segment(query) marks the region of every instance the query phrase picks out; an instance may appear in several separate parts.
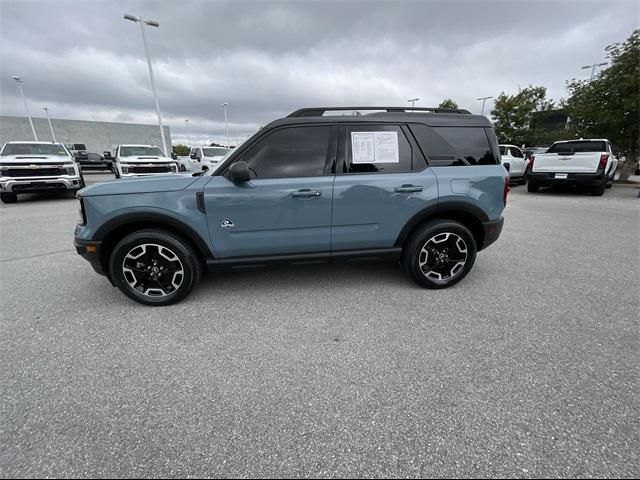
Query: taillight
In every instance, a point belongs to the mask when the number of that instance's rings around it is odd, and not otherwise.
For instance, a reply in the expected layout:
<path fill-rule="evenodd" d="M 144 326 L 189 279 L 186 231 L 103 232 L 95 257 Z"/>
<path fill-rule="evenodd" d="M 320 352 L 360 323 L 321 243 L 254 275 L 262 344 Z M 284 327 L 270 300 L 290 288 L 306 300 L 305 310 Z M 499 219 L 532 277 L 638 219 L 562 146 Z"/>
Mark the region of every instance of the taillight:
<path fill-rule="evenodd" d="M 504 181 L 503 198 L 503 202 L 506 208 L 507 200 L 507 196 L 510 189 L 509 186 L 509 177 L 506 177 Z"/>
<path fill-rule="evenodd" d="M 529 165 L 530 171 L 533 171 L 533 168 L 535 157 L 534 155 L 531 155 Z"/>
<path fill-rule="evenodd" d="M 605 169 L 608 159 L 609 155 L 607 154 L 601 154 L 599 162 L 598 169 Z"/>

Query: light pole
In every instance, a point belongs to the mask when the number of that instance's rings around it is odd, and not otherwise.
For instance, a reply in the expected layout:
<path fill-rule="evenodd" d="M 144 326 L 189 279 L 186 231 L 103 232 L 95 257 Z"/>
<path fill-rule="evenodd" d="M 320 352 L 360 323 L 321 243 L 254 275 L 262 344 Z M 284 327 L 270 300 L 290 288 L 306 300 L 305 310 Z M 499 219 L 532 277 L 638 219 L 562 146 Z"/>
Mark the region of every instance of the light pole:
<path fill-rule="evenodd" d="M 421 100 L 418 98 L 412 98 L 414 99 L 410 99 L 406 101 L 411 102 L 411 107 L 413 111 L 414 108 L 414 104 L 415 102 Z"/>
<path fill-rule="evenodd" d="M 139 23 L 141 27 L 143 41 L 145 53 L 148 65 L 151 84 L 154 97 L 157 114 L 160 130 L 162 142 L 162 149 L 165 155 L 168 156 L 160 109 L 155 83 L 154 75 L 151 60 L 149 55 L 146 37 L 145 25 L 156 27 L 159 27 L 159 23 L 152 20 L 148 20 L 128 14 L 124 14 L 124 19 Z"/>
<path fill-rule="evenodd" d="M 591 68 L 590 82 L 592 80 L 595 74 L 596 68 L 598 67 L 607 65 L 607 62 L 603 62 L 601 63 L 595 63 L 590 65 L 586 65 L 581 67 L 583 69 L 587 69 Z"/>
<path fill-rule="evenodd" d="M 226 131 L 227 144 L 227 148 L 230 148 L 229 138 L 229 134 L 227 116 L 227 109 L 228 103 L 226 102 L 220 105 L 224 110 L 225 123 Z"/>
<path fill-rule="evenodd" d="M 52 125 L 51 118 L 50 120 L 48 109 L 47 107 L 43 107 L 44 112 L 45 111 L 50 128 L 52 136 L 53 141 L 54 143 L 57 142 L 54 131 Z"/>
<path fill-rule="evenodd" d="M 187 119 L 185 119 L 186 128 L 187 134 L 187 138 L 188 146 L 191 147 L 191 141 L 189 133 L 189 120 Z"/>
<path fill-rule="evenodd" d="M 35 141 L 38 141 L 37 135 L 34 126 L 28 107 L 26 99 L 23 92 L 22 86 L 23 80 L 18 76 L 14 76 L 12 77 L 16 82 L 23 101 L 25 110 L 32 130 Z"/>
<path fill-rule="evenodd" d="M 482 100 L 482 106 L 481 115 L 484 115 L 484 112 L 486 100 L 494 98 L 491 96 L 487 96 L 485 97 L 477 98 L 477 100 Z"/>

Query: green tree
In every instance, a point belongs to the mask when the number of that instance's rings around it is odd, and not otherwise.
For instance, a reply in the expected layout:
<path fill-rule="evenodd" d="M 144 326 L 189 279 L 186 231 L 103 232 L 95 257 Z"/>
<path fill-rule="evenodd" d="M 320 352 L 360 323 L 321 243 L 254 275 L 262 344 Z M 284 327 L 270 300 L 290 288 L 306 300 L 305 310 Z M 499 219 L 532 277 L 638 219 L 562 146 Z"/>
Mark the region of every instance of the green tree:
<path fill-rule="evenodd" d="M 449 98 L 443 100 L 438 107 L 438 108 L 447 109 L 457 109 L 459 108 L 457 103 L 453 100 Z"/>
<path fill-rule="evenodd" d="M 590 81 L 571 80 L 567 84 L 570 96 L 567 102 L 571 124 L 579 137 L 608 138 L 627 158 L 620 171 L 620 180 L 627 180 L 629 176 L 638 166 L 640 124 L 640 30 L 635 30 L 624 42 L 610 45 L 605 49 L 610 65 Z"/>
<path fill-rule="evenodd" d="M 176 155 L 181 156 L 188 156 L 190 152 L 190 147 L 180 144 L 178 144 L 173 146 L 173 151 Z"/>
<path fill-rule="evenodd" d="M 546 98 L 546 88 L 541 86 L 529 86 L 521 90 L 515 95 L 508 95 L 503 91 L 495 101 L 491 114 L 494 120 L 494 126 L 498 140 L 502 143 L 509 143 L 517 145 L 525 144 L 529 145 L 537 143 L 536 132 L 530 128 L 531 117 L 533 113 L 554 109 L 554 103 Z"/>

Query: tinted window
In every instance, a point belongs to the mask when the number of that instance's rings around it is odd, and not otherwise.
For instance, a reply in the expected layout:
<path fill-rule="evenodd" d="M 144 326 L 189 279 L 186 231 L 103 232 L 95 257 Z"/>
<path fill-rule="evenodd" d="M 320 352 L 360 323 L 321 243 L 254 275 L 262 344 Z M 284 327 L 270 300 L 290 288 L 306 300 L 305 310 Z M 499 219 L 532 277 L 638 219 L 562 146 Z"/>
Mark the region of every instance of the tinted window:
<path fill-rule="evenodd" d="M 511 147 L 510 149 L 511 153 L 511 157 L 512 156 L 516 158 L 523 158 L 523 155 L 519 148 Z"/>
<path fill-rule="evenodd" d="M 278 130 L 268 135 L 251 148 L 243 157 L 254 175 L 258 178 L 270 178 L 318 176 L 324 173 L 327 156 L 331 126 L 309 126 L 307 127 L 291 127 Z"/>
<path fill-rule="evenodd" d="M 547 153 L 568 154 L 583 152 L 603 152 L 607 151 L 605 142 L 599 141 L 573 141 L 569 142 L 556 143 L 550 147 Z"/>
<path fill-rule="evenodd" d="M 346 127 L 346 134 L 343 140 L 343 146 L 346 153 L 347 173 L 379 172 L 383 173 L 408 172 L 412 170 L 412 148 L 400 126 L 394 125 L 359 125 Z M 355 160 L 353 149 L 355 144 L 360 153 L 356 152 Z M 371 162 L 366 162 L 367 158 L 371 158 Z"/>
<path fill-rule="evenodd" d="M 44 155 L 67 156 L 68 154 L 62 145 L 56 144 L 17 143 L 15 144 L 6 144 L 2 152 L 2 156 L 13 155 Z"/>
<path fill-rule="evenodd" d="M 508 154 L 507 149 L 508 151 L 507 147 L 503 146 L 500 146 L 499 148 L 501 156 L 502 155 L 506 155 Z"/>
<path fill-rule="evenodd" d="M 225 148 L 203 148 L 203 154 L 208 157 L 225 156 L 228 152 L 229 151 Z"/>
<path fill-rule="evenodd" d="M 161 151 L 159 147 L 141 146 L 124 146 L 120 148 L 119 156 L 123 157 L 132 156 L 164 156 L 163 152 Z"/>
<path fill-rule="evenodd" d="M 499 164 L 496 154 L 498 153 L 497 146 L 494 154 L 485 129 L 480 127 L 431 127 L 421 124 L 412 124 L 411 128 L 425 154 L 427 155 L 429 164 L 433 166 L 452 166 Z"/>

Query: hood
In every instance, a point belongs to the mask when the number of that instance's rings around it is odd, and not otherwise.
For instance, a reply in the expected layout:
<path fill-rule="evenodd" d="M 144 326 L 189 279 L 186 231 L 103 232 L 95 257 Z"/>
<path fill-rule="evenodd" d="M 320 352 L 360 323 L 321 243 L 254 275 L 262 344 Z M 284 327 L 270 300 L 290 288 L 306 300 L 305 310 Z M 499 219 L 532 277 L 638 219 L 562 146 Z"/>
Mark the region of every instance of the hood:
<path fill-rule="evenodd" d="M 127 157 L 119 157 L 118 160 L 122 163 L 127 164 L 136 163 L 140 163 L 144 164 L 149 163 L 170 163 L 175 161 L 170 158 L 166 157 L 150 156 L 129 156 Z"/>
<path fill-rule="evenodd" d="M 25 154 L 23 155 L 14 155 L 0 156 L 0 164 L 69 164 L 75 161 L 66 155 L 34 155 Z"/>
<path fill-rule="evenodd" d="M 78 193 L 82 197 L 107 195 L 146 193 L 166 192 L 183 190 L 199 179 L 190 175 L 184 175 L 168 174 L 164 176 L 134 177 L 121 179 L 95 184 L 83 189 Z"/>

